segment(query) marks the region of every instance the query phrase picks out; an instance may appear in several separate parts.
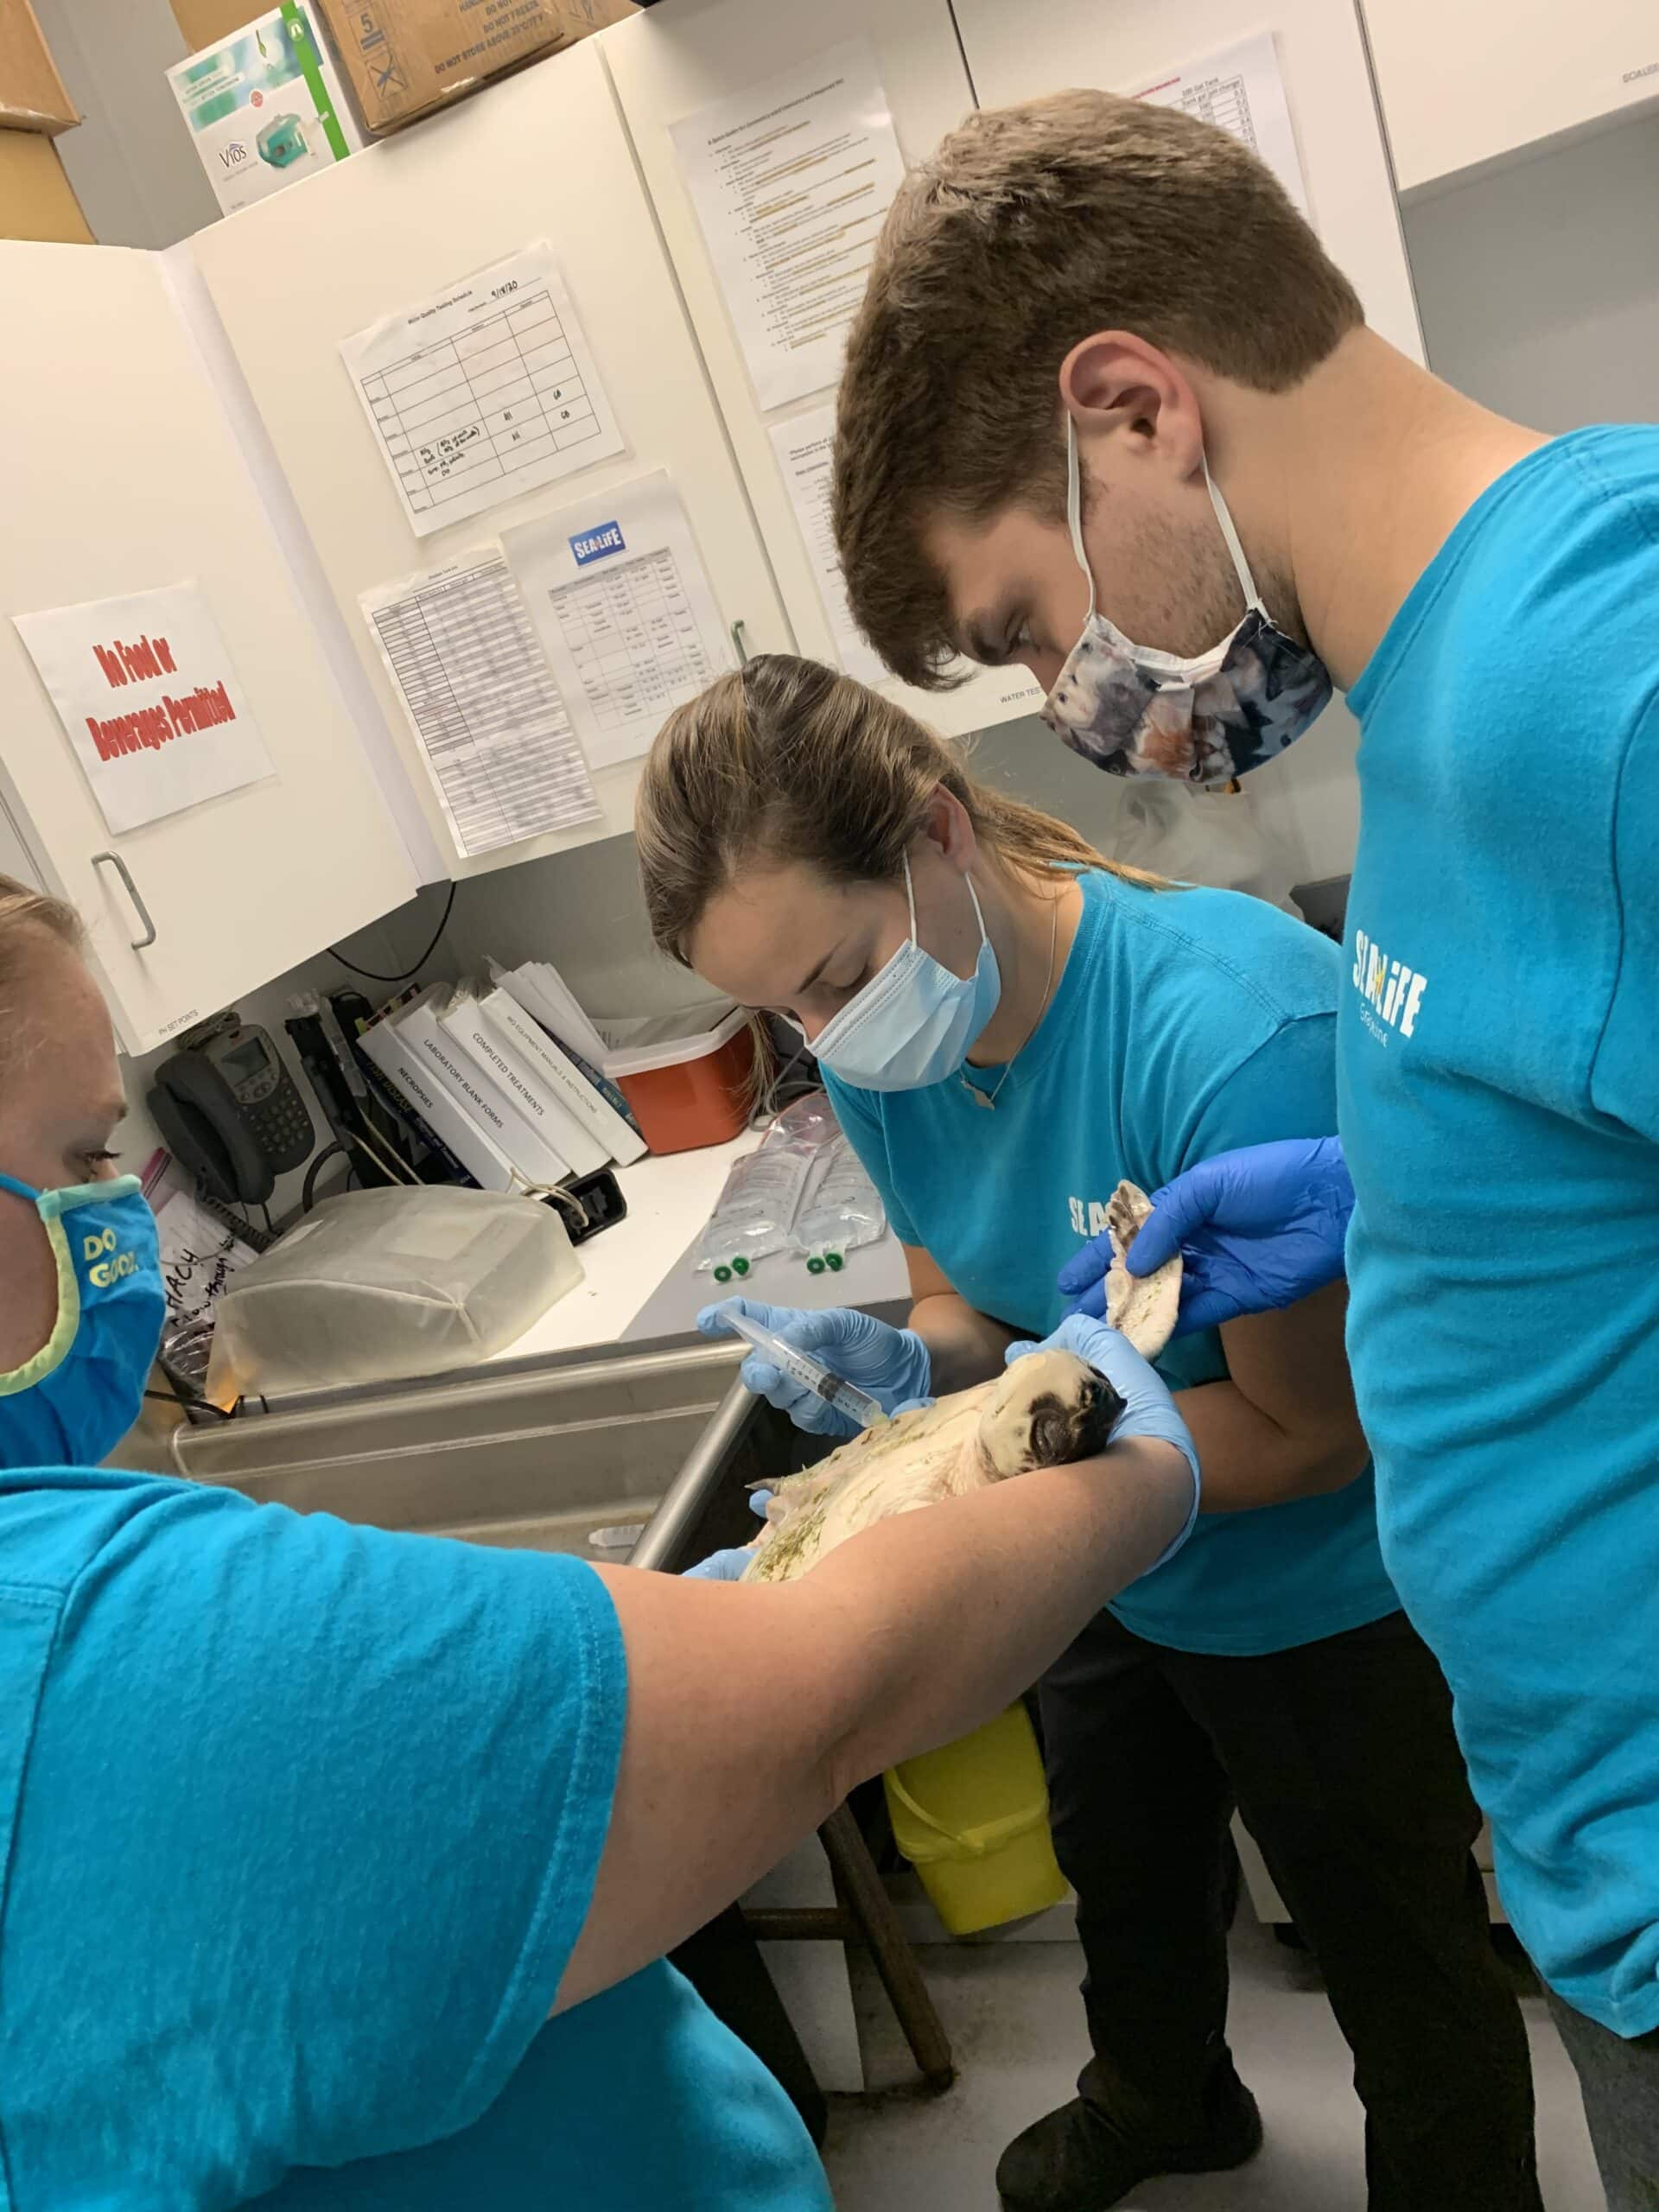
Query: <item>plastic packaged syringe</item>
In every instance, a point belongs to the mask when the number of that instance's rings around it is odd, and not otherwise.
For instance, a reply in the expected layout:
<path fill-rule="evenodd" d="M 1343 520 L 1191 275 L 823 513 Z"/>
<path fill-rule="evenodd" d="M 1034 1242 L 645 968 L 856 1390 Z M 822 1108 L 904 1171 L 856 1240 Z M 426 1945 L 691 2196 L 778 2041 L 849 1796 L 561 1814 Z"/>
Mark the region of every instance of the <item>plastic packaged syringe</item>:
<path fill-rule="evenodd" d="M 727 1325 L 798 1383 L 866 1428 L 887 1418 L 880 1402 L 804 1351 L 786 1342 L 743 1313 L 728 1307 L 721 1309 L 721 1319 Z"/>

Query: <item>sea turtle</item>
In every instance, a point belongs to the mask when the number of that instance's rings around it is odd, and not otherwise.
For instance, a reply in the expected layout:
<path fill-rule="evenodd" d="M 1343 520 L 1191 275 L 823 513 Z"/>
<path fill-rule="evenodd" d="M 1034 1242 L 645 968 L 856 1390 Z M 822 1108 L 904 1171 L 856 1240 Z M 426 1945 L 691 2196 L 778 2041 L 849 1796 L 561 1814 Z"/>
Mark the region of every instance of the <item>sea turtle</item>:
<path fill-rule="evenodd" d="M 767 1522 L 741 1579 L 749 1582 L 778 1582 L 801 1575 L 830 1549 L 874 1522 L 1039 1468 L 1085 1459 L 1103 1449 L 1124 1403 L 1113 1386 L 1070 1351 L 1028 1354 L 990 1382 L 872 1426 L 810 1469 L 777 1483 L 766 1510 Z"/>
<path fill-rule="evenodd" d="M 1146 1193 L 1128 1179 L 1119 1182 L 1107 1204 L 1106 1218 L 1114 1256 L 1105 1278 L 1105 1319 L 1146 1358 L 1154 1360 L 1165 1347 L 1176 1326 L 1183 1268 L 1179 1252 L 1145 1278 L 1131 1276 L 1124 1264 L 1125 1254 L 1154 1209 Z"/>

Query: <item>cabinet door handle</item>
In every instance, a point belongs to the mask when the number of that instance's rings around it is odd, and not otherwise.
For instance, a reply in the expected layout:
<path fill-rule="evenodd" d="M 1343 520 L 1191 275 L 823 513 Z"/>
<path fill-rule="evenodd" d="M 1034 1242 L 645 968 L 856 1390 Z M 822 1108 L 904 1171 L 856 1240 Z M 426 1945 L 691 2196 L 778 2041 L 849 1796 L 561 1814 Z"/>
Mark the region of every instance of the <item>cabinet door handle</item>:
<path fill-rule="evenodd" d="M 92 863 L 95 868 L 107 863 L 114 867 L 144 927 L 145 934 L 130 940 L 132 950 L 145 950 L 157 940 L 156 928 L 127 865 L 120 855 L 111 850 L 92 855 Z"/>
<path fill-rule="evenodd" d="M 741 669 L 752 657 L 746 641 L 746 625 L 743 620 L 740 619 L 730 625 L 731 641 Z"/>

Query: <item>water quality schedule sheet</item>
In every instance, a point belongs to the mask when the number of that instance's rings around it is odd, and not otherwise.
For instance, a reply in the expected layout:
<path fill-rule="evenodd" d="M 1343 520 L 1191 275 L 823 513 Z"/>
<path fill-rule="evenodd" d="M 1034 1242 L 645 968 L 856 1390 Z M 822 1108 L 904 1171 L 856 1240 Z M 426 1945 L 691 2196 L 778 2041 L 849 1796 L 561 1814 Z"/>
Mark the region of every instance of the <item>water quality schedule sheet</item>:
<path fill-rule="evenodd" d="M 684 511 L 664 472 L 601 492 L 582 507 L 567 508 L 502 532 L 502 543 L 590 761 L 601 768 L 645 753 L 670 711 L 734 664 L 733 652 Z"/>
<path fill-rule="evenodd" d="M 424 536 L 620 451 L 624 442 L 551 247 L 534 245 L 343 342 L 341 353 L 413 531 Z"/>

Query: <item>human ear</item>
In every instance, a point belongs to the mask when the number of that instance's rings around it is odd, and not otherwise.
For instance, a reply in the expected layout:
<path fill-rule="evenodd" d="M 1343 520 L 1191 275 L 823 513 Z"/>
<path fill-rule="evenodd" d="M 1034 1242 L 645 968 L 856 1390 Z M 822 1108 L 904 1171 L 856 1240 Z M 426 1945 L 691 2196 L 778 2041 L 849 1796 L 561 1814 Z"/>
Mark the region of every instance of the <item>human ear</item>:
<path fill-rule="evenodd" d="M 975 865 L 977 856 L 977 842 L 971 820 L 961 801 L 942 785 L 937 786 L 930 799 L 923 832 L 925 838 L 954 868 L 964 874 Z"/>
<path fill-rule="evenodd" d="M 1059 398 L 1077 425 L 1079 447 L 1086 449 L 1111 438 L 1120 460 L 1154 460 L 1183 480 L 1198 470 L 1204 450 L 1203 425 L 1194 387 L 1176 359 L 1130 332 L 1104 331 L 1081 340 L 1065 358 L 1058 373 Z"/>

